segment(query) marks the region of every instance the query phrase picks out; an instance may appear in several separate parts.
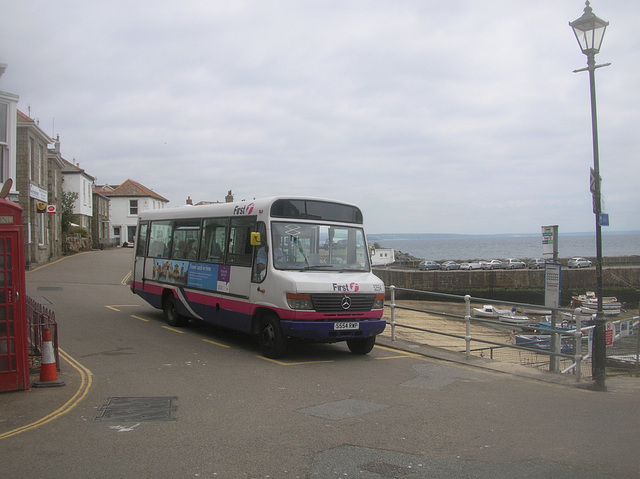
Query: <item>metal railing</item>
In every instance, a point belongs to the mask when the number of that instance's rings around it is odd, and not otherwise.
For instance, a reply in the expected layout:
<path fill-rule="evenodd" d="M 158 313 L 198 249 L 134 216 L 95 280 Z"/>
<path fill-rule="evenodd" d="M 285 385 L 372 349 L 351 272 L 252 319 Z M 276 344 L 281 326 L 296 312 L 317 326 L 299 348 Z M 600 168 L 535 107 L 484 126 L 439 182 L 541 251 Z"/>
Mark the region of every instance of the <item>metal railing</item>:
<path fill-rule="evenodd" d="M 517 350 L 530 354 L 524 363 L 521 357 L 518 363 L 547 368 L 553 372 L 574 374 L 578 382 L 584 377 L 590 376 L 590 370 L 583 374 L 583 366 L 591 357 L 591 342 L 589 338 L 594 325 L 582 326 L 582 314 L 580 309 L 550 308 L 544 306 L 474 297 L 399 288 L 389 285 L 390 302 L 384 306 L 390 308 L 390 318 L 391 340 L 396 341 L 396 328 L 400 328 L 463 340 L 465 344 L 465 355 L 468 360 L 474 352 L 484 357 L 484 352 L 488 350 L 491 360 L 497 350 Z M 540 328 L 530 324 L 517 324 L 491 319 L 475 317 L 471 314 L 471 302 L 485 304 L 501 304 L 540 312 L 565 313 L 573 319 L 565 327 L 557 327 L 554 320 L 549 327 Z M 407 324 L 400 324 L 396 318 L 396 310 L 404 310 L 427 314 L 465 323 L 465 331 L 464 335 Z M 414 297 L 423 295 L 442 301 L 464 302 L 464 315 L 400 305 L 396 303 L 396 291 L 409 293 Z M 500 342 L 471 335 L 471 325 L 504 330 L 511 329 L 510 339 L 514 342 Z M 531 331 L 533 330 L 546 337 L 531 340 L 524 345 L 516 344 L 516 330 Z M 477 343 L 490 346 L 472 349 L 472 343 Z M 638 369 L 638 352 L 636 352 L 636 372 Z M 631 324 L 631 328 L 638 326 L 638 320 Z M 547 357 L 544 362 L 539 359 Z"/>
<path fill-rule="evenodd" d="M 58 329 L 55 317 L 55 313 L 34 300 L 28 295 L 26 299 L 27 311 L 27 320 L 30 362 L 33 364 L 33 359 L 42 356 L 43 344 L 43 333 L 45 329 L 49 329 L 51 334 L 52 342 L 56 364 L 56 368 L 60 370 L 59 354 L 58 349 Z"/>

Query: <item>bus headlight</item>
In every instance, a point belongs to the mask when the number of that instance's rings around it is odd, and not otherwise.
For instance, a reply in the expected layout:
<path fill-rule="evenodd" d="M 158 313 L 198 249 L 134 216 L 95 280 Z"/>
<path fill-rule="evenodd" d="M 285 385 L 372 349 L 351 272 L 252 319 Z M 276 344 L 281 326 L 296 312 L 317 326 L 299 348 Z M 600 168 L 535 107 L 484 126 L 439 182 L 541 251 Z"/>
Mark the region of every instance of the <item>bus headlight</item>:
<path fill-rule="evenodd" d="M 383 309 L 384 307 L 384 303 L 385 295 L 383 294 L 377 294 L 373 303 L 372 308 L 373 309 Z"/>
<path fill-rule="evenodd" d="M 295 310 L 312 310 L 314 309 L 310 294 L 298 294 L 288 293 L 286 296 L 288 305 L 290 309 Z"/>

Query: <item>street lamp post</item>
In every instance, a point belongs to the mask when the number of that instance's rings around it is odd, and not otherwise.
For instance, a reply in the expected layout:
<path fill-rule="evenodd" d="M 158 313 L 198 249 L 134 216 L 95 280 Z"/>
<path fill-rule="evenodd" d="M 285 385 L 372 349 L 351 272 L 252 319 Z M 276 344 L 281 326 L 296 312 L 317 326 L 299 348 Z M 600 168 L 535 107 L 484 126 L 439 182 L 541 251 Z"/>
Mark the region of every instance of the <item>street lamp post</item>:
<path fill-rule="evenodd" d="M 599 162 L 595 83 L 595 70 L 610 64 L 595 65 L 595 55 L 599 52 L 606 29 L 609 23 L 597 17 L 593 12 L 589 1 L 586 0 L 583 16 L 569 24 L 572 28 L 583 54 L 587 55 L 587 67 L 574 72 L 589 71 L 591 106 L 594 165 L 591 175 L 591 191 L 593 195 L 593 211 L 595 215 L 596 231 L 596 281 L 597 311 L 593 339 L 592 376 L 596 389 L 605 390 L 606 362 L 605 327 L 603 308 L 602 247 L 601 234 L 601 179 L 599 169 Z"/>

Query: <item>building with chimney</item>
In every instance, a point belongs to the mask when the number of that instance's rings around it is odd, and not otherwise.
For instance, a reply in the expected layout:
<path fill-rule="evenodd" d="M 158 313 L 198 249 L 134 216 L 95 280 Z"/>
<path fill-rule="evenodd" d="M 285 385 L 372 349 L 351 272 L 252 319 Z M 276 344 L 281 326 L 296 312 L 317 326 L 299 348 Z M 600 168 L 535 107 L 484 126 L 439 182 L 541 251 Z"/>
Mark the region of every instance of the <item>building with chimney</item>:
<path fill-rule="evenodd" d="M 48 147 L 53 141 L 39 126 L 37 122 L 25 114 L 18 110 L 17 114 L 16 143 L 16 179 L 15 183 L 18 196 L 18 202 L 23 208 L 22 220 L 26 245 L 25 254 L 25 260 L 27 264 L 48 262 L 55 254 L 55 247 L 52 248 L 53 236 L 51 232 L 56 228 L 54 215 L 47 214 L 47 206 L 49 202 L 49 186 Z"/>
<path fill-rule="evenodd" d="M 143 211 L 167 208 L 169 200 L 141 184 L 128 178 L 125 182 L 118 186 L 105 185 L 96 187 L 96 191 L 109 198 L 111 238 L 113 238 L 117 246 L 132 246 L 135 238 L 138 214 Z"/>

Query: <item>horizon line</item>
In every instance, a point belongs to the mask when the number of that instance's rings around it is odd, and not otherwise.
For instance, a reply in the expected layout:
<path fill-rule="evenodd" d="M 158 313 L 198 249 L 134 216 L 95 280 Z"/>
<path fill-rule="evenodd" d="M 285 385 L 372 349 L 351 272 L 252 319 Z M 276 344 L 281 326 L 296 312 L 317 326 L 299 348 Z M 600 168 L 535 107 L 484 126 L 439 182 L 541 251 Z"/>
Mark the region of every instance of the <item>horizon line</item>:
<path fill-rule="evenodd" d="M 367 236 L 537 236 L 542 234 L 541 232 L 535 233 L 369 233 L 368 231 Z M 623 231 L 602 231 L 602 235 L 611 234 L 640 234 L 640 230 L 627 230 Z M 559 232 L 558 235 L 594 235 L 596 232 Z"/>

